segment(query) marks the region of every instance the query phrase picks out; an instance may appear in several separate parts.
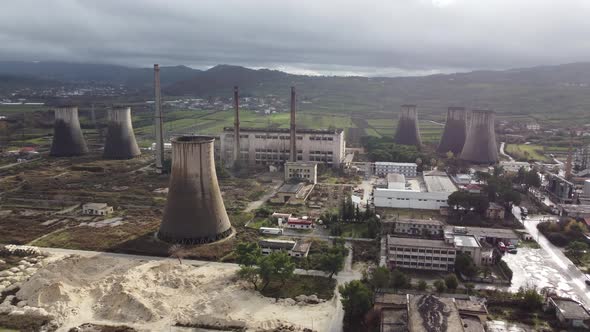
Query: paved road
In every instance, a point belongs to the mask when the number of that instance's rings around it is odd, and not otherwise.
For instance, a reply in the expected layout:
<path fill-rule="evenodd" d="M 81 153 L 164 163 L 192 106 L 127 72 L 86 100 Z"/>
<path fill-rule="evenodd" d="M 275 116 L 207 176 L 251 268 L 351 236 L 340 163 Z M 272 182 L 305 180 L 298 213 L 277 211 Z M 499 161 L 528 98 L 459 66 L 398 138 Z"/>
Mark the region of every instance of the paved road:
<path fill-rule="evenodd" d="M 505 147 L 506 143 L 505 142 L 501 142 L 500 147 L 500 154 L 504 156 L 510 160 L 512 162 L 516 161 L 515 160 L 515 159 L 511 157 L 511 156 L 506 153 L 505 152 Z"/>
<path fill-rule="evenodd" d="M 345 246 L 349 249 L 349 253 L 345 261 L 345 265 L 342 271 L 336 275 L 337 287 L 353 280 L 360 280 L 362 276 L 361 273 L 352 269 L 352 244 L 346 241 Z M 336 288 L 336 293 L 333 299 L 335 303 L 336 307 L 336 311 L 332 319 L 329 330 L 331 332 L 339 332 L 343 331 L 343 327 L 344 311 L 342 306 L 340 294 Z"/>
<path fill-rule="evenodd" d="M 34 159 L 26 160 L 22 162 L 19 162 L 6 165 L 2 166 L 0 166 L 0 170 L 8 169 L 14 167 L 28 163 L 41 160 L 41 158 L 36 158 Z"/>
<path fill-rule="evenodd" d="M 585 284 L 585 276 L 563 253 L 560 248 L 556 247 L 549 242 L 544 235 L 537 230 L 537 225 L 546 216 L 530 216 L 524 221 L 524 225 L 527 230 L 537 241 L 541 247 L 541 250 L 537 250 L 524 248 L 519 249 L 518 254 L 514 255 L 506 254 L 505 259 L 514 272 L 514 285 L 510 288 L 516 288 L 520 285 L 530 284 L 539 288 L 548 287 L 554 288 L 557 293 L 571 297 L 583 303 L 587 306 L 590 305 L 590 287 Z M 520 210 L 516 206 L 513 210 L 513 214 L 520 220 Z"/>

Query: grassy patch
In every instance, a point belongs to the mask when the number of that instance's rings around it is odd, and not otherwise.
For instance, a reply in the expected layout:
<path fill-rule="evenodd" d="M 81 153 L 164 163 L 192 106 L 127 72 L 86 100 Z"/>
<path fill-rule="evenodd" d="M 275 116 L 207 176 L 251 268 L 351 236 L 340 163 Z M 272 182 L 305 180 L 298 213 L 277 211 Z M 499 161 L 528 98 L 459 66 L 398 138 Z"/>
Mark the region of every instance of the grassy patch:
<path fill-rule="evenodd" d="M 351 223 L 347 224 L 342 224 L 342 232 L 341 236 L 343 237 L 358 238 L 367 238 L 368 236 L 368 230 L 367 223 Z"/>
<path fill-rule="evenodd" d="M 255 219 L 251 221 L 248 225 L 249 228 L 259 229 L 262 227 L 278 227 L 273 222 L 266 218 L 255 218 Z"/>
<path fill-rule="evenodd" d="M 301 275 L 297 275 L 290 279 L 283 285 L 277 280 L 270 283 L 265 290 L 261 292 L 263 296 L 278 298 L 294 298 L 299 295 L 311 295 L 315 294 L 319 298 L 327 300 L 333 298 L 336 281 L 325 277 L 309 276 Z"/>
<path fill-rule="evenodd" d="M 545 154 L 544 147 L 539 145 L 528 144 L 508 144 L 506 147 L 506 152 L 514 158 L 520 161 L 526 161 L 533 160 L 545 162 L 549 162 L 551 160 Z"/>

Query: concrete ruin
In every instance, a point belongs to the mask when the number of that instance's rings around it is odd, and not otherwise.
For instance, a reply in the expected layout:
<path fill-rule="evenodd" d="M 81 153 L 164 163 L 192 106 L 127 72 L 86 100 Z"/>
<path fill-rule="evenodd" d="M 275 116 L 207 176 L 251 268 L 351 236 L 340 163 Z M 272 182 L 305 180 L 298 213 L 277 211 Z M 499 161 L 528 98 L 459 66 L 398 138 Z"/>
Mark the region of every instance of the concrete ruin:
<path fill-rule="evenodd" d="M 443 134 L 437 150 L 438 153 L 446 153 L 450 151 L 456 156 L 460 154 L 465 143 L 467 133 L 466 110 L 462 107 L 449 107 L 447 113 L 447 118 Z"/>
<path fill-rule="evenodd" d="M 418 126 L 418 122 L 416 105 L 401 105 L 401 112 L 399 117 L 397 129 L 395 134 L 394 141 L 396 144 L 409 145 L 413 145 L 419 147 L 421 146 L 421 140 Z"/>
<path fill-rule="evenodd" d="M 105 143 L 103 157 L 106 159 L 131 159 L 140 155 L 141 153 L 137 144 L 133 129 L 131 117 L 131 111 L 130 107 L 115 107 L 108 111 L 108 131 Z"/>
<path fill-rule="evenodd" d="M 473 110 L 471 117 L 469 128 L 467 132 L 466 141 L 461 153 L 461 159 L 478 164 L 493 164 L 498 162 L 498 150 L 495 132 L 495 112 L 490 110 Z"/>
<path fill-rule="evenodd" d="M 55 113 L 54 132 L 53 139 L 50 151 L 50 156 L 61 157 L 65 157 L 78 156 L 86 154 L 88 150 L 80 125 L 78 114 L 78 108 L 74 106 L 66 106 L 55 108 Z"/>
<path fill-rule="evenodd" d="M 191 244 L 201 244 L 213 242 L 229 236 L 232 232 L 230 223 L 220 191 L 216 174 L 214 159 L 214 138 L 207 136 L 181 136 L 172 140 L 172 169 L 166 206 L 164 212 L 163 220 L 157 235 L 159 239 L 170 243 Z"/>

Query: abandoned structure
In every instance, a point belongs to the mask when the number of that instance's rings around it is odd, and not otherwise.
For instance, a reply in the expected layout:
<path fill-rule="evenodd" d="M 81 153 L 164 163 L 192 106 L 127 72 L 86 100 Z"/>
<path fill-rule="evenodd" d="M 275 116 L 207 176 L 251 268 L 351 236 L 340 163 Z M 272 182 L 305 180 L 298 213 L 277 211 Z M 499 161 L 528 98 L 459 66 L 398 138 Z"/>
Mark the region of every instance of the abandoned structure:
<path fill-rule="evenodd" d="M 66 106 L 64 107 L 59 107 L 55 109 L 55 118 L 53 139 L 50 152 L 50 156 L 63 157 L 79 156 L 87 153 L 88 149 L 81 129 L 78 114 L 78 108 L 74 106 Z"/>
<path fill-rule="evenodd" d="M 402 105 L 394 140 L 395 144 L 409 145 L 413 145 L 419 147 L 421 146 L 421 141 L 418 124 L 418 119 L 417 114 L 416 105 Z"/>
<path fill-rule="evenodd" d="M 464 107 L 449 107 L 447 113 L 447 117 L 443 134 L 437 150 L 438 153 L 444 153 L 451 152 L 455 155 L 459 155 L 461 152 L 465 143 L 467 133 L 466 112 Z"/>
<path fill-rule="evenodd" d="M 105 203 L 87 203 L 82 205 L 82 213 L 85 215 L 106 216 L 109 215 L 114 212 L 113 211 L 113 207 L 109 206 Z"/>
<path fill-rule="evenodd" d="M 130 107 L 115 107 L 108 111 L 108 131 L 105 143 L 103 157 L 107 159 L 131 159 L 140 155 L 141 153 L 137 144 L 133 129 L 131 118 L 131 111 Z"/>
<path fill-rule="evenodd" d="M 213 155 L 214 138 L 207 136 L 181 136 L 172 140 L 172 168 L 168 196 L 163 218 L 157 238 L 171 243 L 194 244 L 209 243 L 226 237 L 231 234 L 231 227 L 218 184 Z"/>
<path fill-rule="evenodd" d="M 488 110 L 474 110 L 472 114 L 468 132 L 467 131 L 466 141 L 460 156 L 463 160 L 478 164 L 494 164 L 498 162 L 498 150 L 495 132 L 495 112 Z"/>
<path fill-rule="evenodd" d="M 317 184 L 317 164 L 310 162 L 286 162 L 284 167 L 285 175 L 285 182 L 293 179 L 299 181 L 305 181 L 313 184 Z"/>

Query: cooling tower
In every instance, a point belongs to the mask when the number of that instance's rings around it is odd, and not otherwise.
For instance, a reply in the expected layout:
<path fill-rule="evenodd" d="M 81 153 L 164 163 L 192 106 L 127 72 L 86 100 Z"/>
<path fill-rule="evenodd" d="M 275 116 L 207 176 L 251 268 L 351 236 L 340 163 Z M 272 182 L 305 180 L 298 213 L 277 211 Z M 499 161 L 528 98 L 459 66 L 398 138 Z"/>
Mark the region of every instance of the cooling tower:
<path fill-rule="evenodd" d="M 135 138 L 131 118 L 131 111 L 129 107 L 116 107 L 108 111 L 108 131 L 105 143 L 103 157 L 107 159 L 131 159 L 141 154 Z"/>
<path fill-rule="evenodd" d="M 467 132 L 466 117 L 466 112 L 464 107 L 449 107 L 448 109 L 446 122 L 443 134 L 437 150 L 438 153 L 446 153 L 450 151 L 456 156 L 460 154 L 464 146 Z"/>
<path fill-rule="evenodd" d="M 62 157 L 77 156 L 82 155 L 88 152 L 88 149 L 82 133 L 78 116 L 78 107 L 67 106 L 69 107 L 59 107 L 55 109 L 55 114 L 54 133 L 50 153 L 51 156 Z"/>
<path fill-rule="evenodd" d="M 421 142 L 418 126 L 418 123 L 416 105 L 402 105 L 399 119 L 397 129 L 395 134 L 394 141 L 396 144 L 409 145 L 414 145 L 420 148 Z"/>
<path fill-rule="evenodd" d="M 461 159 L 471 162 L 481 164 L 490 164 L 498 162 L 498 150 L 497 146 L 494 126 L 495 122 L 495 114 L 493 111 L 485 110 L 473 110 L 469 127 L 467 134 L 466 141 L 461 153 Z"/>
<path fill-rule="evenodd" d="M 231 234 L 231 228 L 219 187 L 216 174 L 214 160 L 214 138 L 207 136 L 182 136 L 172 140 L 172 169 L 167 200 L 163 218 L 158 235 L 161 240 L 172 243 L 193 244 L 209 243 L 226 237 Z"/>

